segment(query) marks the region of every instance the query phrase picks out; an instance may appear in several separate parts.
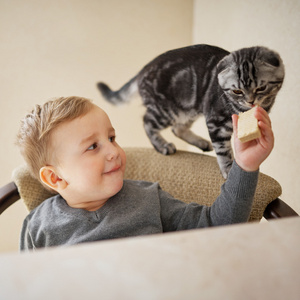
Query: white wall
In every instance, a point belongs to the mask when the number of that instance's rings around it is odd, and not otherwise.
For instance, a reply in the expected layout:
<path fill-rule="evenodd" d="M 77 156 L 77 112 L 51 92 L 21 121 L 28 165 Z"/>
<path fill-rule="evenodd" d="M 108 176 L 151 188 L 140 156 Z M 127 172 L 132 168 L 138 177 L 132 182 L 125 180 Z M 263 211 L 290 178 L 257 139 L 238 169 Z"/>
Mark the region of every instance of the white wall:
<path fill-rule="evenodd" d="M 118 142 L 123 146 L 151 146 L 143 130 L 142 119 L 144 108 L 138 98 L 130 104 L 118 109 L 105 103 L 96 87 L 96 81 L 105 80 L 114 88 L 118 88 L 133 76 L 150 60 L 159 54 L 167 50 L 192 44 L 193 0 L 131 0 L 127 1 L 119 0 L 64 0 L 41 1 L 29 0 L 0 0 L 0 109 L 1 113 L 0 124 L 0 158 L 1 162 L 0 185 L 10 182 L 12 170 L 23 162 L 18 150 L 14 143 L 20 120 L 35 104 L 44 102 L 51 97 L 75 95 L 83 96 L 93 99 L 95 103 L 103 107 L 108 113 L 116 130 Z M 17 251 L 20 226 L 27 212 L 21 202 L 7 210 L 0 218 L 0 251 Z"/>
<path fill-rule="evenodd" d="M 282 199 L 300 213 L 300 182 L 299 175 L 300 161 L 299 157 L 300 149 L 300 140 L 299 136 L 300 124 L 300 103 L 299 99 L 300 91 L 300 55 L 300 0 L 294 0 L 283 1 L 279 0 L 241 0 L 209 0 L 194 0 L 194 43 L 205 43 L 219 46 L 231 51 L 246 47 L 260 45 L 266 46 L 279 52 L 285 64 L 286 74 L 284 85 L 279 93 L 274 106 L 270 114 L 275 135 L 275 147 L 271 155 L 261 167 L 261 171 L 275 178 L 281 185 L 283 189 Z M 193 127 L 200 133 L 207 134 L 207 130 L 196 128 L 202 126 L 201 120 Z"/>

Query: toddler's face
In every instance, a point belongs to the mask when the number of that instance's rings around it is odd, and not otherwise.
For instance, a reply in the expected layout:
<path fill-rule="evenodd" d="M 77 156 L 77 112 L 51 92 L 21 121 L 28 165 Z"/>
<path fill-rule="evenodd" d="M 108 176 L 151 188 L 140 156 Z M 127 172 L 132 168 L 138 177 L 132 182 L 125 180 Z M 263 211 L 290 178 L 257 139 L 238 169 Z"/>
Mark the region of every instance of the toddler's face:
<path fill-rule="evenodd" d="M 115 141 L 115 131 L 106 113 L 96 106 L 85 115 L 68 122 L 61 124 L 53 133 L 51 137 L 51 143 L 54 154 L 58 160 L 57 170 L 60 178 L 66 181 L 68 187 L 59 192 L 71 207 L 82 208 L 90 210 L 94 210 L 100 207 L 112 196 L 119 192 L 123 185 L 123 178 L 125 170 L 126 158 L 124 151 Z"/>

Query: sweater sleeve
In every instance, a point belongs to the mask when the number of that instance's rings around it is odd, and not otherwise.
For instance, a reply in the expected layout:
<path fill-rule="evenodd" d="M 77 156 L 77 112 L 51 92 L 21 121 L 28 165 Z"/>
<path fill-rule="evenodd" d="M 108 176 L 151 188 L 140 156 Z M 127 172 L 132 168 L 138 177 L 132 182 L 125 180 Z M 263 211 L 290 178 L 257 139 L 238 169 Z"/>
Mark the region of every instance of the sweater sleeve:
<path fill-rule="evenodd" d="M 211 207 L 204 206 L 194 203 L 186 204 L 180 201 L 173 200 L 164 192 L 161 193 L 161 214 L 164 231 L 172 231 L 223 225 L 246 222 L 248 221 L 250 215 L 258 179 L 258 171 L 254 172 L 246 172 L 239 167 L 234 161 L 226 182 L 222 185 L 220 194 Z"/>

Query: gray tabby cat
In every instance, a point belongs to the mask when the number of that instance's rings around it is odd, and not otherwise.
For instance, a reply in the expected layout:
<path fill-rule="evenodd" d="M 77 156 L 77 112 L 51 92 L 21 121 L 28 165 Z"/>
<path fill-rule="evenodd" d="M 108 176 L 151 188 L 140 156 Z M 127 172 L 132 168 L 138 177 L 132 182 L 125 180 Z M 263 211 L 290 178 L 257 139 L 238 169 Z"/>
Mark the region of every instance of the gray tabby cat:
<path fill-rule="evenodd" d="M 114 104 L 128 102 L 131 95 L 138 91 L 146 108 L 146 112 L 144 116 L 144 128 L 152 144 L 157 151 L 166 155 L 176 153 L 175 145 L 167 142 L 161 135 L 160 131 L 170 126 L 176 136 L 205 151 L 215 150 L 222 175 L 225 179 L 232 165 L 233 155 L 231 144 L 231 137 L 233 130 L 231 115 L 248 110 L 255 105 L 259 105 L 269 112 L 274 103 L 276 96 L 282 85 L 284 77 L 284 67 L 280 55 L 264 47 L 258 47 L 244 48 L 231 53 L 223 49 L 207 45 L 196 45 L 169 51 L 159 56 L 146 65 L 137 75 L 117 91 L 113 91 L 104 83 L 98 83 L 98 87 L 105 99 Z M 193 123 L 202 113 L 205 117 L 212 144 L 194 133 L 189 129 Z"/>

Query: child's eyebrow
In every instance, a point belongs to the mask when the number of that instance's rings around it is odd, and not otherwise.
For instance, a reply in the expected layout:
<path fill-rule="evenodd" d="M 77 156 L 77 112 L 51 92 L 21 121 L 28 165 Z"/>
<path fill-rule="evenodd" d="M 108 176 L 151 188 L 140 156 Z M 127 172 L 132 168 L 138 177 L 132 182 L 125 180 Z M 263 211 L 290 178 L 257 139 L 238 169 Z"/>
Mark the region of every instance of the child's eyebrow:
<path fill-rule="evenodd" d="M 111 133 L 115 134 L 115 130 L 112 126 L 109 130 L 109 133 Z"/>
<path fill-rule="evenodd" d="M 96 138 L 96 134 L 93 134 L 81 140 L 80 144 L 78 145 L 83 146 L 89 142 L 94 140 Z"/>
<path fill-rule="evenodd" d="M 83 146 L 89 142 L 94 141 L 97 137 L 97 135 L 98 134 L 94 133 L 89 136 L 81 140 L 81 143 L 80 141 L 79 146 Z M 109 128 L 108 132 L 111 134 L 115 134 L 115 130 L 112 126 L 111 128 Z"/>

